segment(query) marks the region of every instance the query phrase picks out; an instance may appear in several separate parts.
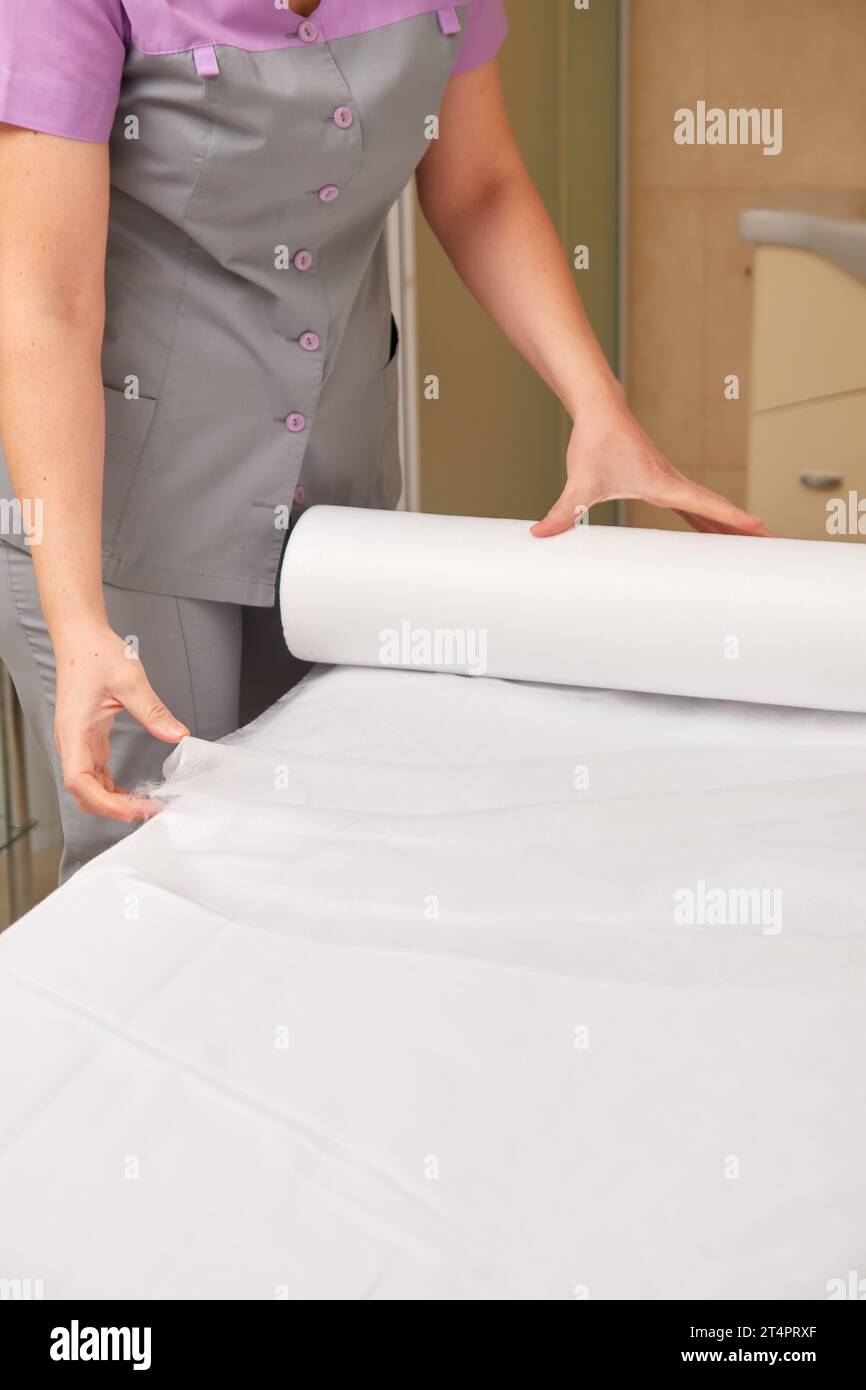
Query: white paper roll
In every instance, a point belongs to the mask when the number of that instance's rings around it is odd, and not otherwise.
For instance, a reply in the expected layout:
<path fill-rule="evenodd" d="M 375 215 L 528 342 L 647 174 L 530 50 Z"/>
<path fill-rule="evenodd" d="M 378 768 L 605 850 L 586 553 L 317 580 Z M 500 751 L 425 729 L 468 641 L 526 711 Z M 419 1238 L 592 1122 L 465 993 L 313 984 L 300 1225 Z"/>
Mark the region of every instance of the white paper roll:
<path fill-rule="evenodd" d="M 280 595 L 284 632 L 289 649 L 301 659 L 325 663 L 443 670 L 512 679 L 866 712 L 866 548 L 851 544 L 762 539 L 585 525 L 552 539 L 536 540 L 525 521 L 457 517 L 320 506 L 305 512 L 292 533 L 284 559 Z"/>

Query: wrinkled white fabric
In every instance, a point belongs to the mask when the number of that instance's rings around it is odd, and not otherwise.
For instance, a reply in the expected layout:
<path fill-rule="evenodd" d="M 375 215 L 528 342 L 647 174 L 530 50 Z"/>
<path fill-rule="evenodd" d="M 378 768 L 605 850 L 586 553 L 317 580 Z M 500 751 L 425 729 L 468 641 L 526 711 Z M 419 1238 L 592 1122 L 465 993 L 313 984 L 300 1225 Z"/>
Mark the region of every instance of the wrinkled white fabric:
<path fill-rule="evenodd" d="M 162 814 L 89 866 L 0 940 L 0 1276 L 43 1278 L 46 1297 L 491 1299 L 825 1297 L 827 1282 L 866 1268 L 866 932 L 863 903 L 866 717 L 424 674 L 321 668 L 253 726 L 218 746 L 187 740 L 169 760 Z M 673 895 L 700 880 L 713 888 L 781 890 L 782 926 L 676 924 Z"/>

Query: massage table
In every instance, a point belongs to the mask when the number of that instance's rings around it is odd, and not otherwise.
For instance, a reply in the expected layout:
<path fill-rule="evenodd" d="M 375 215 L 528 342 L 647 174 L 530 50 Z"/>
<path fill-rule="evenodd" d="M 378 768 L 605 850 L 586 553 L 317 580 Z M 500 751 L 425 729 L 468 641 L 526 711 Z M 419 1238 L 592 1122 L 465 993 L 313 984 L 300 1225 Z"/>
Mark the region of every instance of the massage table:
<path fill-rule="evenodd" d="M 863 907 L 866 714 L 418 671 L 321 664 L 260 719 L 217 745 L 186 738 L 168 758 L 160 814 L 93 862 L 0 937 L 0 1277 L 38 1279 L 44 1298 L 401 1300 L 820 1299 L 835 1296 L 866 1263 L 866 924 Z"/>
<path fill-rule="evenodd" d="M 41 1278 L 46 1298 L 554 1299 L 825 1298 L 828 1283 L 866 1265 L 866 929 L 863 905 L 866 717 L 384 670 L 319 668 L 256 724 L 218 746 L 187 740 L 171 758 L 163 812 L 79 873 L 0 938 L 0 1275 Z M 784 890 L 784 923 L 685 925 L 673 921 L 674 894 L 699 882 Z"/>

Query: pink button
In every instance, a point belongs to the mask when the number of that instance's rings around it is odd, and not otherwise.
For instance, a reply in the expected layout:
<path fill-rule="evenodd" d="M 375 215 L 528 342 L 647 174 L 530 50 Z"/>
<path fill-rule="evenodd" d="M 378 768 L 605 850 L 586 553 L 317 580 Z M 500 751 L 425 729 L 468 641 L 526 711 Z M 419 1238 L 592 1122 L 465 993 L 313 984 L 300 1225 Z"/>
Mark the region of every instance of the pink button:
<path fill-rule="evenodd" d="M 307 331 L 301 334 L 298 341 L 302 349 L 308 352 L 313 352 L 318 350 L 320 346 L 320 340 L 319 335 L 312 331 Z"/>
<path fill-rule="evenodd" d="M 296 252 L 293 258 L 293 266 L 299 271 L 307 271 L 312 267 L 313 261 L 312 254 L 307 250 L 302 249 Z"/>
<path fill-rule="evenodd" d="M 336 125 L 342 129 L 348 129 L 353 125 L 354 119 L 354 115 L 350 108 L 344 106 L 340 106 L 333 112 L 333 119 Z"/>
<path fill-rule="evenodd" d="M 339 188 L 334 184 L 322 186 L 319 191 L 318 195 L 320 200 L 325 203 L 331 202 L 339 197 Z"/>
<path fill-rule="evenodd" d="M 299 412 L 292 412 L 285 418 L 285 426 L 290 432 L 297 433 L 303 431 L 306 425 L 306 420 L 303 414 Z"/>
<path fill-rule="evenodd" d="M 305 20 L 299 25 L 298 32 L 298 36 L 303 43 L 307 44 L 315 42 L 320 34 L 317 26 L 312 20 Z"/>
<path fill-rule="evenodd" d="M 293 500 L 296 505 L 302 505 L 304 501 L 304 488 L 300 485 L 298 485 L 294 492 Z"/>

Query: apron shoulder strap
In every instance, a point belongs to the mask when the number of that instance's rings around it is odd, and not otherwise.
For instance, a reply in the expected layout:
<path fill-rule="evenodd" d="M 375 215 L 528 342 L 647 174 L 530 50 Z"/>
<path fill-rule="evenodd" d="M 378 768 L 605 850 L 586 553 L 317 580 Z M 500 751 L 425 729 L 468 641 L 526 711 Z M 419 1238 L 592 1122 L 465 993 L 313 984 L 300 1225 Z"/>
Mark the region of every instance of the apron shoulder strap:
<path fill-rule="evenodd" d="M 219 75 L 220 71 L 219 64 L 215 48 L 212 44 L 194 48 L 193 53 L 196 70 L 200 76 L 211 77 Z"/>
<path fill-rule="evenodd" d="M 441 31 L 446 35 L 454 35 L 460 33 L 462 30 L 461 22 L 455 6 L 447 6 L 438 9 L 438 19 Z"/>

